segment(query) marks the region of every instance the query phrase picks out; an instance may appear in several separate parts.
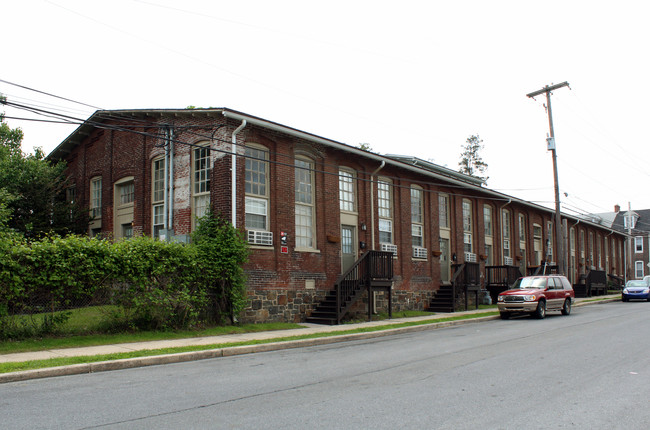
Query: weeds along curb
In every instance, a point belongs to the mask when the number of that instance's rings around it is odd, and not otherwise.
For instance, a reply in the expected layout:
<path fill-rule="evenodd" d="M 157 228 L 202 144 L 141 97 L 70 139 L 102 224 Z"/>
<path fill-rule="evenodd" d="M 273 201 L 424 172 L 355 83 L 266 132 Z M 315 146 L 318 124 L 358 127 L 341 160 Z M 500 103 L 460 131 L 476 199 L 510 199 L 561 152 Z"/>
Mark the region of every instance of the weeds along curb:
<path fill-rule="evenodd" d="M 330 336 L 306 339 L 272 342 L 260 344 L 239 346 L 153 356 L 132 358 L 78 364 L 47 368 L 36 369 L 0 374 L 0 383 L 16 382 L 49 377 L 74 375 L 135 368 L 148 366 L 178 363 L 247 354 L 330 344 L 355 340 L 363 340 L 398 334 L 416 332 L 481 322 L 498 319 L 498 316 L 488 316 L 469 319 L 438 322 L 405 327 L 391 328 L 368 332 L 337 335 L 335 331 Z"/>

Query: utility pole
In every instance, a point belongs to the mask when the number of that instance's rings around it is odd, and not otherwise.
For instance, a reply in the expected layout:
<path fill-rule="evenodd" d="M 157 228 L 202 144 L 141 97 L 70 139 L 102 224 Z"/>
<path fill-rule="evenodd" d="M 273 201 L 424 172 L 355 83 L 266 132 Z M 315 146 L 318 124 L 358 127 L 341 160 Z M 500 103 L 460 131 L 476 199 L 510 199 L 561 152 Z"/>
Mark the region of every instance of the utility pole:
<path fill-rule="evenodd" d="M 569 85 L 567 81 L 559 84 L 549 86 L 547 85 L 541 89 L 527 94 L 527 97 L 532 98 L 545 92 L 547 101 L 547 108 L 550 132 L 550 135 L 547 140 L 547 148 L 552 151 L 552 155 L 554 178 L 555 202 L 555 215 L 556 237 L 557 261 L 558 269 L 561 274 L 566 274 L 567 270 L 563 249 L 563 240 L 560 207 L 560 201 L 558 177 L 556 150 L 552 117 L 551 102 L 550 96 L 552 91 Z"/>

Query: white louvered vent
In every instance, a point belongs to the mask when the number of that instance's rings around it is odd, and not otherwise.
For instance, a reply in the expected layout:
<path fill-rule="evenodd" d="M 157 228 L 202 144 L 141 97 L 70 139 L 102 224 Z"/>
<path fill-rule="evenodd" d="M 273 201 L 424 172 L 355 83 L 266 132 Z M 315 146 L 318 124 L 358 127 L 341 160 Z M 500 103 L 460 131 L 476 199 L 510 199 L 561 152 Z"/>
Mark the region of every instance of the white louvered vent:
<path fill-rule="evenodd" d="M 426 248 L 418 247 L 413 247 L 413 257 L 415 258 L 426 259 L 427 257 L 427 250 Z"/>
<path fill-rule="evenodd" d="M 248 239 L 248 243 L 256 245 L 269 246 L 273 246 L 273 232 L 265 231 L 251 230 L 247 230 Z"/>
<path fill-rule="evenodd" d="M 397 256 L 397 246 L 393 244 L 385 243 L 381 243 L 381 251 L 390 252 L 391 252 L 395 255 L 393 256 Z"/>

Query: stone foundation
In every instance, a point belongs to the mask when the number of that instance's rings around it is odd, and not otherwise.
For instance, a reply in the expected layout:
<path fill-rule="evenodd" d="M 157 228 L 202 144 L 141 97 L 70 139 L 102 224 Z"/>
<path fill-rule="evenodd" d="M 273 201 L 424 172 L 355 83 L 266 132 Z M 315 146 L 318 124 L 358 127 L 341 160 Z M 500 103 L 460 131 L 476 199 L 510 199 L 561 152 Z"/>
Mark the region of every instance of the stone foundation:
<path fill-rule="evenodd" d="M 240 321 L 244 323 L 285 322 L 291 322 L 298 323 L 303 321 L 324 298 L 328 291 L 321 290 L 251 290 L 247 292 L 249 304 L 245 309 L 240 317 Z M 434 292 L 429 290 L 419 291 L 393 290 L 392 296 L 393 313 L 409 310 L 426 310 Z M 354 304 L 345 319 L 366 319 L 368 312 L 367 308 L 368 300 L 366 293 Z M 385 291 L 375 292 L 375 313 L 388 313 L 388 298 Z"/>

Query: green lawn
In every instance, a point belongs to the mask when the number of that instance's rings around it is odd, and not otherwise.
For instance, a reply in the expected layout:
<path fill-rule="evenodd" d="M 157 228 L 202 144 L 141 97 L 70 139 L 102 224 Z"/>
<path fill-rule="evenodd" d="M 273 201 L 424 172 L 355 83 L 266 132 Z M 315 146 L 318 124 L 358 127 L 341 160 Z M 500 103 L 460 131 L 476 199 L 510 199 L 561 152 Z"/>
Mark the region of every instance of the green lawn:
<path fill-rule="evenodd" d="M 0 342 L 0 354 L 35 351 L 41 350 L 90 346 L 158 340 L 211 336 L 240 333 L 290 329 L 303 327 L 298 324 L 288 323 L 278 323 L 248 324 L 236 326 L 218 326 L 195 330 L 169 331 L 149 331 L 106 333 L 106 329 L 110 322 L 110 314 L 118 308 L 111 306 L 97 306 L 72 310 L 69 318 L 56 335 L 17 341 L 8 341 Z M 46 314 L 19 317 L 17 323 L 31 323 L 32 318 L 36 322 L 42 321 Z"/>

